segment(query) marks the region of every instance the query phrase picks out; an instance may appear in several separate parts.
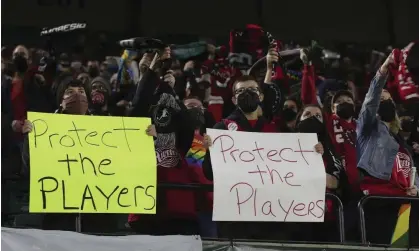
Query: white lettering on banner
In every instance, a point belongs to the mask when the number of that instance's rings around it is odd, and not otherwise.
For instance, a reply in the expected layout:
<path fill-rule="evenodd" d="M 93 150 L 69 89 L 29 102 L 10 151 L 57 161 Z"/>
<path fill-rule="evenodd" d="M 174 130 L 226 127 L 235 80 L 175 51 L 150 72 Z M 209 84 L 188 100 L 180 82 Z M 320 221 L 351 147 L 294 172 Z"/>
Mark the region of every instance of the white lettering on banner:
<path fill-rule="evenodd" d="M 318 142 L 316 134 L 270 133 L 257 133 L 207 129 L 207 133 L 213 141 L 210 151 L 214 178 L 214 194 L 213 221 L 267 221 L 290 222 L 324 222 L 326 177 L 324 165 L 321 155 L 314 151 L 314 147 Z"/>
<path fill-rule="evenodd" d="M 78 29 L 82 29 L 86 28 L 87 25 L 84 23 L 70 23 L 72 24 L 67 24 L 52 28 L 48 29 L 45 29 L 41 31 L 41 35 L 46 35 L 58 32 L 65 32 L 72 31 Z"/>
<path fill-rule="evenodd" d="M 127 17 L 126 12 L 131 1 L 118 1 L 117 4 L 113 1 L 93 0 L 64 0 L 43 0 L 38 2 L 38 0 L 13 0 L 4 2 L 2 14 L 2 24 L 14 26 L 28 26 L 41 29 L 45 27 L 52 28 L 63 24 L 76 23 L 86 23 L 90 31 L 111 32 L 124 32 L 126 28 Z M 16 18 L 16 13 L 19 13 L 22 18 Z M 130 20 L 134 22 L 138 20 Z"/>

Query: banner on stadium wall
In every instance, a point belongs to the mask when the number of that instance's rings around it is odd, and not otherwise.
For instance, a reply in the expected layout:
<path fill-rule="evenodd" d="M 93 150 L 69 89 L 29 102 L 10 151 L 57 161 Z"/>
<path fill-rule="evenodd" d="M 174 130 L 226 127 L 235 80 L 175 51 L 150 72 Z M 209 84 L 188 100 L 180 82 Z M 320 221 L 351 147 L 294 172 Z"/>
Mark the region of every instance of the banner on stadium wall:
<path fill-rule="evenodd" d="M 326 177 L 324 165 L 321 155 L 315 152 L 314 147 L 318 142 L 316 134 L 266 133 L 240 132 L 232 130 L 223 130 L 207 129 L 207 134 L 211 137 L 212 145 L 210 149 L 214 180 L 214 196 L 213 221 L 267 221 L 290 222 L 323 222 L 325 213 L 325 197 Z M 231 123 L 228 129 L 234 129 Z"/>
<path fill-rule="evenodd" d="M 233 247 L 229 241 L 202 241 L 199 236 L 183 236 L 179 235 L 167 236 L 151 236 L 141 235 L 119 236 L 100 236 L 88 235 L 65 231 L 46 231 L 35 229 L 22 229 L 2 228 L 1 247 L 2 251 L 33 251 L 46 250 L 47 246 L 50 250 L 61 251 L 71 251 L 76 250 L 81 251 L 106 250 L 122 250 L 175 251 L 275 251 L 279 250 L 286 251 L 322 251 L 326 250 L 331 251 L 346 251 L 363 250 L 368 251 L 385 250 L 382 247 L 339 245 L 338 244 L 284 243 L 241 241 L 235 241 Z M 407 248 L 392 248 L 388 247 L 386 250 L 391 251 L 403 251 Z M 414 248 L 410 250 L 418 250 Z"/>
<path fill-rule="evenodd" d="M 32 122 L 33 128 L 32 132 L 28 134 L 30 155 L 30 212 L 38 212 L 51 213 L 55 212 L 72 213 L 76 212 L 91 213 L 131 213 L 156 214 L 156 161 L 153 138 L 147 135 L 145 130 L 151 123 L 150 118 L 108 117 L 37 113 L 30 112 L 27 119 Z"/>
<path fill-rule="evenodd" d="M 202 242 L 199 236 L 182 236 L 180 235 L 166 236 L 131 235 L 127 236 L 101 236 L 89 235 L 66 231 L 47 231 L 35 229 L 15 229 L 2 227 L 1 251 L 38 251 L 43 250 L 66 251 L 95 251 L 99 250 L 103 251 L 130 250 L 165 251 L 169 250 L 174 251 L 202 251 Z"/>

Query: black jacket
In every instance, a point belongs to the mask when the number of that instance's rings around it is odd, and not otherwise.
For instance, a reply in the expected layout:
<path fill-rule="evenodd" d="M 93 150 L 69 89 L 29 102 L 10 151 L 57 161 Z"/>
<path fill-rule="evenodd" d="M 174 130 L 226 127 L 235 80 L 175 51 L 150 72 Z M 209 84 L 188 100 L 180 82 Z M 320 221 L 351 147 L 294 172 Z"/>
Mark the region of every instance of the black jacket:
<path fill-rule="evenodd" d="M 194 133 L 193 123 L 191 123 L 188 114 L 187 109 L 182 102 L 176 99 L 176 94 L 167 84 L 160 80 L 157 74 L 153 70 L 148 69 L 138 84 L 132 103 L 132 108 L 130 109 L 129 116 L 134 117 L 150 117 L 153 123 L 156 127 L 157 134 L 165 134 L 174 133 L 176 140 L 176 147 L 181 154 L 182 155 L 186 154 L 192 144 Z M 162 125 L 169 121 L 163 121 L 159 120 L 164 116 L 160 112 L 167 108 L 168 120 L 170 120 L 170 125 Z"/>

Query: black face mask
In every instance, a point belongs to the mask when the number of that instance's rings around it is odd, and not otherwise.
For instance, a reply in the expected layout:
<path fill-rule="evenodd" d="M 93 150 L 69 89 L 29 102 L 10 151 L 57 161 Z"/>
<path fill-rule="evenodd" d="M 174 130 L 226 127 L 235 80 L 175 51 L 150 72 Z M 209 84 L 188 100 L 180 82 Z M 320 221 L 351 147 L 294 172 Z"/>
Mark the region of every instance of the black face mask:
<path fill-rule="evenodd" d="M 297 111 L 296 113 L 293 109 L 289 108 L 285 108 L 282 112 L 283 117 L 286 122 L 289 122 L 295 120 L 297 115 Z"/>
<path fill-rule="evenodd" d="M 259 96 L 256 92 L 248 90 L 246 90 L 237 96 L 237 104 L 239 108 L 244 112 L 242 113 L 248 114 L 253 112 L 257 109 L 260 102 Z"/>
<path fill-rule="evenodd" d="M 194 124 L 193 125 L 195 129 L 199 129 L 201 127 L 205 124 L 205 119 L 203 111 L 199 108 L 190 108 L 192 109 L 188 109 L 188 114 L 190 122 Z"/>
<path fill-rule="evenodd" d="M 325 127 L 321 121 L 314 116 L 311 117 L 299 122 L 297 126 L 297 131 L 303 133 L 310 133 L 323 134 L 325 130 Z"/>
<path fill-rule="evenodd" d="M 99 76 L 99 69 L 96 67 L 89 67 L 88 69 L 88 73 L 91 78 L 95 78 L 95 77 Z"/>
<path fill-rule="evenodd" d="M 409 119 L 403 119 L 401 122 L 402 131 L 405 132 L 412 132 L 413 126 L 413 120 Z"/>
<path fill-rule="evenodd" d="M 27 71 L 28 67 L 28 63 L 26 59 L 26 58 L 21 55 L 17 55 L 13 60 L 14 65 L 16 70 L 16 72 L 21 73 L 25 73 Z"/>
<path fill-rule="evenodd" d="M 355 115 L 355 110 L 354 105 L 350 103 L 345 102 L 340 104 L 339 104 L 336 109 L 336 114 L 341 118 L 346 120 L 349 119 Z"/>
<path fill-rule="evenodd" d="M 388 99 L 388 100 L 381 101 L 380 106 L 379 104 L 378 114 L 381 118 L 382 121 L 386 122 L 390 122 L 394 120 L 396 115 L 396 108 L 392 100 Z"/>

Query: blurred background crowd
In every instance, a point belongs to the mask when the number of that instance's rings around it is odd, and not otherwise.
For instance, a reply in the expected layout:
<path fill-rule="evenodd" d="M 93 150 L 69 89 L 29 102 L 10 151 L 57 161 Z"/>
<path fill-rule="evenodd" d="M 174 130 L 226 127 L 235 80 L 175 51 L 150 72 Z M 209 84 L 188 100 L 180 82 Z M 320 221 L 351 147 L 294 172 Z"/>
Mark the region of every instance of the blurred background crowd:
<path fill-rule="evenodd" d="M 327 192 L 336 194 L 344 204 L 347 238 L 352 241 L 360 241 L 356 204 L 365 195 L 377 195 L 418 197 L 418 178 L 414 171 L 419 162 L 419 56 L 417 2 L 413 1 L 308 1 L 301 3 L 293 1 L 213 1 L 203 4 L 199 1 L 106 1 L 74 1 L 3 1 L 2 32 L 2 225 L 48 229 L 75 230 L 75 216 L 71 214 L 56 214 L 40 215 L 28 214 L 28 180 L 30 169 L 27 133 L 33 128 L 27 118 L 27 111 L 100 116 L 120 116 L 151 117 L 153 124 L 146 132 L 154 137 L 158 167 L 158 182 L 186 184 L 212 184 L 212 170 L 205 128 L 230 129 L 229 124 L 234 123 L 240 131 L 290 133 L 295 132 L 310 132 L 318 135 L 327 175 Z M 107 215 L 95 214 L 83 216 L 83 231 L 96 233 L 133 232 L 147 234 L 199 234 L 203 236 L 306 241 L 338 241 L 333 203 L 329 202 L 324 224 L 263 223 L 218 223 L 212 221 L 212 193 L 199 191 L 165 191 L 158 193 L 158 215 Z M 390 244 L 401 203 L 392 200 L 372 203 L 366 208 L 368 238 L 372 243 Z M 411 203 L 409 240 L 412 246 L 419 243 L 418 203 Z"/>

